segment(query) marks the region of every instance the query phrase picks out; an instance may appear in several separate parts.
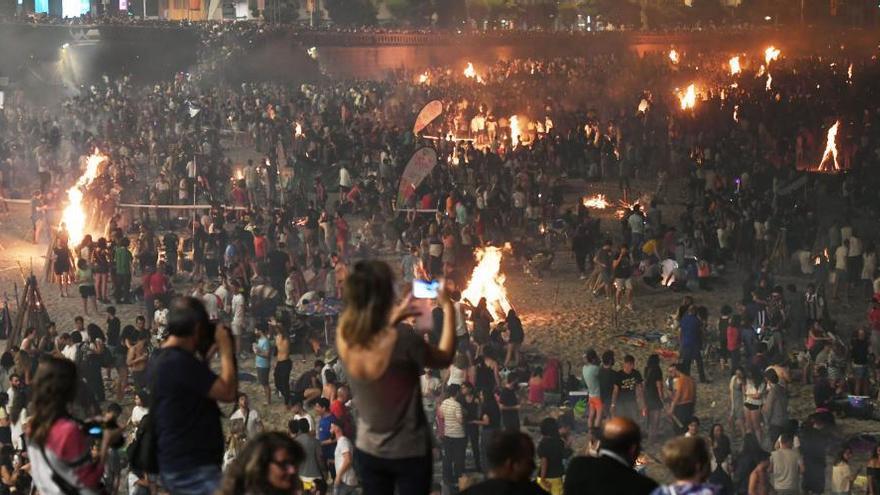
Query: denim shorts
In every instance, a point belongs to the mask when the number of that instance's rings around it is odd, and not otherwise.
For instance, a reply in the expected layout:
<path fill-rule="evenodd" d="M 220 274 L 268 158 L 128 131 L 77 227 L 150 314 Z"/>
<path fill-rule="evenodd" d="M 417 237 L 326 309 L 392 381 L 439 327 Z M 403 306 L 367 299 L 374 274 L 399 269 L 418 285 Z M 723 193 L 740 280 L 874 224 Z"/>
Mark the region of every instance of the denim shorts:
<path fill-rule="evenodd" d="M 857 365 L 853 364 L 851 367 L 853 374 L 856 379 L 863 380 L 867 379 L 868 375 L 868 370 L 867 366 L 863 365 Z"/>
<path fill-rule="evenodd" d="M 183 471 L 164 471 L 160 474 L 163 487 L 169 492 L 176 495 L 212 495 L 219 490 L 222 477 L 222 473 L 219 466 L 209 465 L 195 468 Z"/>

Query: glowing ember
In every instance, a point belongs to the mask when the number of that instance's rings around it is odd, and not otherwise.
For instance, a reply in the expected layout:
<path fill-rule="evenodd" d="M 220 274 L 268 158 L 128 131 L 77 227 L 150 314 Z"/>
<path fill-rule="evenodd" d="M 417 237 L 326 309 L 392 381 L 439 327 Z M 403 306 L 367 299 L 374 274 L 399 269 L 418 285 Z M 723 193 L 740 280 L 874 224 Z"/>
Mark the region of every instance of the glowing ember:
<path fill-rule="evenodd" d="M 673 49 L 669 52 L 668 56 L 670 60 L 673 64 L 678 64 L 680 59 L 678 52 L 674 49 Z"/>
<path fill-rule="evenodd" d="M 462 293 L 462 298 L 474 305 L 478 304 L 481 298 L 486 298 L 488 311 L 497 319 L 504 319 L 512 306 L 508 299 L 504 285 L 505 277 L 501 272 L 502 248 L 490 246 L 485 248 L 477 248 L 475 255 L 477 262 L 466 288 Z"/>
<path fill-rule="evenodd" d="M 512 147 L 516 147 L 520 142 L 521 137 L 522 133 L 520 124 L 519 119 L 517 115 L 512 115 L 509 120 L 510 124 L 511 139 Z"/>
<path fill-rule="evenodd" d="M 84 194 L 84 189 L 99 175 L 99 166 L 108 159 L 106 156 L 101 154 L 97 148 L 94 153 L 88 157 L 86 169 L 81 177 L 77 180 L 76 184 L 67 191 L 68 197 L 68 204 L 63 211 L 61 221 L 66 226 L 71 244 L 77 244 L 81 241 L 85 234 L 86 224 L 86 213 L 82 205 Z"/>
<path fill-rule="evenodd" d="M 770 91 L 772 88 L 772 76 L 768 71 L 766 85 L 765 87 L 767 91 Z"/>
<path fill-rule="evenodd" d="M 773 46 L 769 46 L 765 51 L 765 63 L 769 66 L 770 62 L 777 60 L 781 53 L 781 51 Z"/>
<path fill-rule="evenodd" d="M 836 138 L 840 122 L 836 121 L 829 129 L 827 134 L 826 147 L 821 161 L 818 167 L 818 171 L 836 171 L 841 169 L 838 161 L 838 152 L 836 142 Z M 833 158 L 833 168 L 828 164 L 829 158 Z"/>
<path fill-rule="evenodd" d="M 607 200 L 605 194 L 599 194 L 592 196 L 588 197 L 584 197 L 582 200 L 583 205 L 588 208 L 599 209 L 604 209 L 610 206 L 610 204 Z"/>
<path fill-rule="evenodd" d="M 695 108 L 696 100 L 696 90 L 694 84 L 690 84 L 684 93 L 679 93 L 678 97 L 679 97 L 681 108 L 682 110 L 691 109 Z"/>
<path fill-rule="evenodd" d="M 418 80 L 419 84 L 427 84 L 429 80 L 429 76 L 428 72 L 424 72 L 423 74 L 419 75 Z"/>
<path fill-rule="evenodd" d="M 649 103 L 646 99 L 642 99 L 639 104 L 637 110 L 637 112 L 642 113 L 646 113 L 649 107 Z"/>
<path fill-rule="evenodd" d="M 729 59 L 729 63 L 730 71 L 731 75 L 738 75 L 741 71 L 739 56 L 735 56 Z"/>

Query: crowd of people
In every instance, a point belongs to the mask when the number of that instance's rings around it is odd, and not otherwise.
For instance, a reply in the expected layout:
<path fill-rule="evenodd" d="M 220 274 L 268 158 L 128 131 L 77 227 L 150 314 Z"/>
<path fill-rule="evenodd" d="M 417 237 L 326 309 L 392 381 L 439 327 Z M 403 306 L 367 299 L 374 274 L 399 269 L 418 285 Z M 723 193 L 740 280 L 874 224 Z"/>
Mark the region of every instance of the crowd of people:
<path fill-rule="evenodd" d="M 548 24 L 544 22 L 530 24 L 527 19 L 515 20 L 511 14 L 507 15 L 508 19 L 451 19 L 448 13 L 442 17 L 435 11 L 414 25 L 409 20 L 383 19 L 381 23 L 369 23 L 365 17 L 363 25 L 338 24 L 327 18 L 328 12 L 323 9 L 315 13 L 315 18 L 290 18 L 289 14 L 282 15 L 285 21 L 280 23 L 276 11 L 262 11 L 248 19 L 199 20 L 187 19 L 162 19 L 152 16 L 148 17 L 125 10 L 97 14 L 91 12 L 75 17 L 64 17 L 20 10 L 0 17 L 2 21 L 20 23 L 58 25 L 88 25 L 135 26 L 198 29 L 236 22 L 253 25 L 261 21 L 267 25 L 282 25 L 292 33 L 416 34 L 460 34 L 464 32 L 502 38 L 514 38 L 529 34 L 556 33 L 567 33 L 582 36 L 590 36 L 599 31 L 641 30 L 658 33 L 696 31 L 705 30 L 734 32 L 753 31 L 771 26 L 740 19 L 724 18 L 717 21 L 695 19 L 682 19 L 678 22 L 664 22 L 662 27 L 654 26 L 650 31 L 634 24 L 610 22 L 591 24 L 588 29 L 584 23 L 575 23 L 575 17 L 566 22 Z M 303 14 L 309 15 L 308 11 L 304 9 Z"/>
<path fill-rule="evenodd" d="M 872 221 L 879 207 L 874 167 L 880 148 L 875 59 L 838 50 L 765 62 L 763 52 L 743 57 L 744 72 L 732 75 L 727 54 L 685 53 L 675 62 L 667 54 L 502 60 L 466 78 L 459 66 L 396 72 L 383 81 L 322 81 L 297 87 L 267 82 L 230 85 L 217 76 L 218 68 L 243 53 L 259 29 L 213 30 L 194 69 L 148 86 L 125 78 L 99 80 L 53 110 L 32 107 L 23 92 L 10 96 L 0 117 L 0 173 L 3 198 L 30 199 L 32 242 L 47 247 L 49 270 L 62 298 L 76 283 L 85 318 L 27 330 L 0 359 L 0 389 L 8 390 L 0 416 L 0 489 L 21 492 L 33 483 L 41 493 L 151 492 L 191 493 L 324 493 L 469 493 L 803 493 L 849 493 L 857 472 L 843 449 L 827 483 L 825 465 L 836 413 L 872 418 L 880 340 L 880 298 L 860 326 L 840 325 L 838 314 L 879 293 Z M 685 291 L 664 355 L 633 356 L 621 348 L 584 349 L 580 376 L 565 376 L 560 357 L 522 349 L 527 331 L 516 310 L 464 298 L 476 248 L 508 244 L 513 253 L 505 267 L 542 280 L 559 252 L 573 252 L 586 306 L 609 298 L 616 314 L 639 314 L 646 308 L 639 291 Z M 613 219 L 571 194 L 572 183 L 616 183 L 627 202 Z M 88 236 L 69 229 L 58 212 L 94 154 L 100 172 L 82 187 Z M 729 392 L 730 418 L 701 426 L 701 395 L 711 380 L 721 380 Z M 433 147 L 440 160 L 424 180 L 400 191 L 397 184 L 410 156 L 423 146 Z M 675 482 L 660 487 L 644 475 L 641 429 L 650 447 L 666 440 L 660 454 Z M 788 399 L 810 383 L 815 411 L 799 423 L 789 413 Z M 742 297 L 709 309 L 712 285 L 742 280 Z M 403 297 L 416 280 L 444 280 L 435 302 Z M 440 99 L 444 112 L 417 134 L 409 131 L 425 102 Z M 867 467 L 868 486 L 878 494 L 880 462 L 874 454 Z M 839 121 L 834 155 L 825 157 L 825 131 Z M 693 81 L 699 87 L 693 109 L 682 105 L 683 89 Z M 828 158 L 847 174 L 811 174 Z M 119 321 L 119 308 L 142 307 L 133 321 Z M 256 387 L 250 397 L 241 392 L 245 370 Z M 839 196 L 827 210 L 814 198 Z M 315 365 L 293 371 L 299 355 Z M 235 404 L 225 421 L 218 403 Z"/>

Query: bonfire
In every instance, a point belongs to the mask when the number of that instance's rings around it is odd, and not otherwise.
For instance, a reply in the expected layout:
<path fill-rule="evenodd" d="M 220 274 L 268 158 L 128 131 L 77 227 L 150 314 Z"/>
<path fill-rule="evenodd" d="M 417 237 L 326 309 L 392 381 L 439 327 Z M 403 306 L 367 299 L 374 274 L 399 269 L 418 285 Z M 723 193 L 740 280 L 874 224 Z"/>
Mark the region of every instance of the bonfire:
<path fill-rule="evenodd" d="M 84 236 L 87 225 L 86 213 L 83 206 L 84 192 L 87 187 L 99 174 L 99 166 L 107 160 L 107 156 L 101 154 L 97 148 L 94 153 L 88 157 L 86 168 L 84 172 L 77 181 L 76 184 L 67 191 L 68 199 L 68 205 L 64 208 L 61 219 L 61 223 L 65 224 L 68 232 L 71 244 L 78 244 Z"/>
<path fill-rule="evenodd" d="M 679 93 L 678 95 L 680 102 L 681 110 L 692 109 L 695 107 L 696 101 L 696 90 L 694 84 L 690 84 L 684 93 Z"/>
<path fill-rule="evenodd" d="M 518 115 L 514 115 L 509 118 L 511 137 L 511 146 L 514 148 L 520 144 L 522 133 L 521 125 L 519 119 Z"/>
<path fill-rule="evenodd" d="M 741 71 L 740 61 L 739 56 L 735 56 L 729 59 L 729 63 L 730 71 L 731 75 L 738 75 Z"/>
<path fill-rule="evenodd" d="M 829 129 L 827 133 L 826 143 L 826 147 L 818 167 L 818 171 L 836 171 L 840 170 L 840 167 L 838 159 L 838 151 L 836 143 L 836 139 L 840 122 L 836 121 Z"/>
<path fill-rule="evenodd" d="M 462 293 L 462 298 L 473 305 L 477 305 L 482 297 L 487 300 L 487 308 L 495 320 L 505 319 L 508 311 L 513 308 L 507 296 L 505 285 L 505 277 L 501 272 L 501 262 L 503 255 L 503 249 L 499 247 L 489 246 L 485 248 L 476 248 L 475 255 L 477 262 L 466 288 Z"/>
<path fill-rule="evenodd" d="M 596 195 L 585 197 L 582 200 L 583 206 L 588 208 L 597 209 L 604 209 L 609 208 L 610 204 L 607 200 L 605 194 L 596 194 Z"/>
<path fill-rule="evenodd" d="M 780 57 L 781 51 L 773 46 L 769 46 L 765 51 L 765 63 L 769 66 L 771 61 L 775 61 Z"/>

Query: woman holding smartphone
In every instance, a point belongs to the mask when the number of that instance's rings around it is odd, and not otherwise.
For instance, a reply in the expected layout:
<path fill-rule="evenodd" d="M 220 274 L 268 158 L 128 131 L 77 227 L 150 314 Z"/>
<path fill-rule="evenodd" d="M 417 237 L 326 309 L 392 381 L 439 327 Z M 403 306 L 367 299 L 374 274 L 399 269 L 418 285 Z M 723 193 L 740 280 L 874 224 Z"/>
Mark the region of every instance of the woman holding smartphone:
<path fill-rule="evenodd" d="M 413 308 L 410 296 L 395 306 L 394 295 L 394 277 L 391 269 L 386 263 L 378 261 L 362 261 L 355 264 L 344 285 L 345 309 L 340 318 L 336 339 L 339 356 L 346 367 L 354 396 L 358 397 L 359 410 L 355 456 L 364 495 L 394 493 L 408 494 L 429 492 L 432 480 L 431 434 L 422 406 L 419 376 L 424 368 L 445 368 L 452 363 L 456 346 L 454 305 L 445 288 L 440 288 L 437 299 L 444 315 L 441 333 L 437 346 L 429 344 L 408 325 L 400 324 L 405 320 L 419 314 Z"/>
<path fill-rule="evenodd" d="M 49 356 L 39 364 L 34 380 L 33 393 L 29 410 L 34 411 L 31 418 L 27 446 L 35 488 L 42 493 L 99 493 L 103 490 L 102 479 L 105 459 L 110 446 L 120 438 L 120 430 L 105 425 L 97 429 L 98 441 L 98 454 L 93 459 L 89 457 L 91 442 L 88 435 L 96 435 L 71 417 L 68 408 L 76 399 L 79 382 L 76 366 L 71 360 Z"/>

